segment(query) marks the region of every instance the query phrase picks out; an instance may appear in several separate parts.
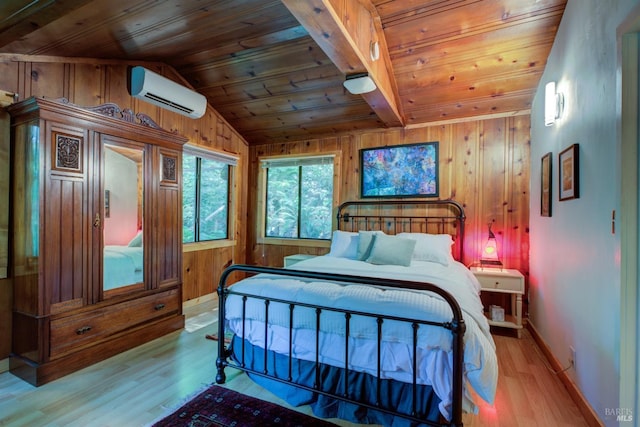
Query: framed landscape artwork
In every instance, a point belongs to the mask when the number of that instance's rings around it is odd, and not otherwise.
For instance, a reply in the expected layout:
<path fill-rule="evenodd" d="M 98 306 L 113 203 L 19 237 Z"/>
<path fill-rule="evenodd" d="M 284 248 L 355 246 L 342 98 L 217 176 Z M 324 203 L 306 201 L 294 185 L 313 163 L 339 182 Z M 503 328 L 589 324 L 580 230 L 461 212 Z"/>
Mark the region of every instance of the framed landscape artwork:
<path fill-rule="evenodd" d="M 552 211 L 552 187 L 551 183 L 552 179 L 552 153 L 550 152 L 542 156 L 541 167 L 541 216 L 546 217 L 551 217 Z"/>
<path fill-rule="evenodd" d="M 361 198 L 380 197 L 438 197 L 439 193 L 438 170 L 438 142 L 426 142 L 360 150 L 361 182 Z"/>
<path fill-rule="evenodd" d="M 562 201 L 572 199 L 579 198 L 579 144 L 574 144 L 564 150 L 559 155 L 559 200 Z"/>

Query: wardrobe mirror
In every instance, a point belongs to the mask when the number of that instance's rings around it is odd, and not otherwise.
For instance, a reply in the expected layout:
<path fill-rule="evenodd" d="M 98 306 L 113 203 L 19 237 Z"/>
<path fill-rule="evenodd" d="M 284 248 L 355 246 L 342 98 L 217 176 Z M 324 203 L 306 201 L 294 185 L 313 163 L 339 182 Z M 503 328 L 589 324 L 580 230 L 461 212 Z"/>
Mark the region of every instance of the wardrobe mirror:
<path fill-rule="evenodd" d="M 144 284 L 143 200 L 143 161 L 144 153 L 142 149 L 112 145 L 105 145 L 103 158 L 104 164 L 104 190 L 103 229 L 104 237 L 103 291 L 113 293 L 115 289 L 121 289 L 129 285 Z"/>

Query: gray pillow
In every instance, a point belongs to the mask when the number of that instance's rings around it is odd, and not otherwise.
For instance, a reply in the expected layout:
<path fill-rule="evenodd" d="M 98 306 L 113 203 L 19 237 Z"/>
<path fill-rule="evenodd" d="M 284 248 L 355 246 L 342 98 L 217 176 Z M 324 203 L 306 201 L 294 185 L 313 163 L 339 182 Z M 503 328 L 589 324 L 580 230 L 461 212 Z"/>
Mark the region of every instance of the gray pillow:
<path fill-rule="evenodd" d="M 357 255 L 356 259 L 361 260 L 366 260 L 368 257 L 371 249 L 372 239 L 374 235 L 385 234 L 381 231 L 378 230 L 374 231 L 358 231 L 359 237 L 358 244 Z"/>
<path fill-rule="evenodd" d="M 139 231 L 133 239 L 129 242 L 128 246 L 131 247 L 142 247 L 143 238 L 142 231 Z"/>
<path fill-rule="evenodd" d="M 411 239 L 402 238 L 395 236 L 388 236 L 383 234 L 373 236 L 370 253 L 366 261 L 372 264 L 410 266 L 414 250 L 416 245 L 416 241 Z"/>

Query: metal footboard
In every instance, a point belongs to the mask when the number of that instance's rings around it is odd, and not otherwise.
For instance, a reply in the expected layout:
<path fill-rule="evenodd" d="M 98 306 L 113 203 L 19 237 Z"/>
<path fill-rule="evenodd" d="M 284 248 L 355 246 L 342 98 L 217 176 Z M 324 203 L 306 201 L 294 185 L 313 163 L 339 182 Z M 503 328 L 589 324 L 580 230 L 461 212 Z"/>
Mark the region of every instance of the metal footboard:
<path fill-rule="evenodd" d="M 426 283 L 313 272 L 267 267 L 243 265 L 231 265 L 222 272 L 217 291 L 219 298 L 219 351 L 216 363 L 217 369 L 216 383 L 223 384 L 226 380 L 224 369 L 228 366 L 343 401 L 360 405 L 375 410 L 402 417 L 417 422 L 437 426 L 443 425 L 462 426 L 463 372 L 463 358 L 464 344 L 463 339 L 466 328 L 458 302 L 446 291 L 430 283 Z M 345 320 L 345 340 L 349 339 L 349 323 L 352 316 L 368 316 L 376 319 L 378 326 L 377 389 L 375 394 L 379 403 L 380 399 L 380 345 L 382 338 L 382 325 L 385 320 L 394 320 L 411 323 L 413 330 L 413 380 L 412 387 L 413 393 L 412 414 L 401 413 L 373 404 L 356 400 L 348 395 L 349 353 L 349 344 L 345 341 L 345 378 L 346 384 L 344 393 L 330 392 L 320 389 L 319 372 L 320 367 L 318 338 L 320 330 L 320 316 L 323 311 L 343 313 Z M 424 290 L 440 295 L 450 306 L 453 314 L 450 322 L 434 322 L 368 313 L 302 303 L 273 298 L 257 296 L 233 291 L 233 286 L 227 286 L 228 276 L 234 272 L 241 272 L 253 274 L 264 273 L 329 281 L 372 285 L 403 289 Z M 232 363 L 228 360 L 232 353 L 231 348 L 225 345 L 225 300 L 230 295 L 237 295 L 243 298 L 243 326 L 247 300 L 252 299 L 262 300 L 265 308 L 265 344 L 267 336 L 269 305 L 273 303 L 289 304 L 290 315 L 289 334 L 289 377 L 285 379 L 270 374 L 266 368 L 267 348 L 264 349 L 265 367 L 264 371 L 253 370 L 244 364 L 244 344 L 241 350 L 241 364 Z M 452 332 L 453 367 L 452 378 L 452 417 L 449 423 L 444 424 L 418 418 L 416 390 L 417 386 L 416 356 L 417 352 L 417 332 L 420 325 L 428 325 L 439 326 Z M 316 378 L 314 386 L 310 387 L 293 382 L 291 374 L 293 314 L 295 307 L 304 307 L 316 309 Z"/>

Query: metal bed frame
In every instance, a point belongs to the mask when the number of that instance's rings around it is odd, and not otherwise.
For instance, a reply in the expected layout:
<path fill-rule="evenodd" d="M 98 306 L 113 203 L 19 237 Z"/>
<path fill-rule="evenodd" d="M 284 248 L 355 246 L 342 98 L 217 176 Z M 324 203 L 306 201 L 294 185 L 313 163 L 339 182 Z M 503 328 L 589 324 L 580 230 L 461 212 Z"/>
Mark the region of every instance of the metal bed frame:
<path fill-rule="evenodd" d="M 463 372 L 464 335 L 466 328 L 460 307 L 453 296 L 435 285 L 428 283 L 394 280 L 266 267 L 239 264 L 230 266 L 224 270 L 219 281 L 217 292 L 219 297 L 219 327 L 216 383 L 222 384 L 226 382 L 225 368 L 230 367 L 326 396 L 404 418 L 416 422 L 436 426 L 462 426 Z M 294 302 L 280 299 L 259 296 L 233 291 L 233 285 L 227 286 L 228 277 L 235 272 L 254 274 L 263 273 L 347 283 L 365 284 L 395 288 L 425 290 L 441 296 L 452 309 L 452 319 L 447 322 L 434 322 L 354 311 Z M 289 369 L 288 378 L 281 378 L 268 371 L 266 362 L 268 350 L 264 349 L 264 371 L 258 371 L 245 365 L 244 330 L 244 320 L 239 364 L 229 360 L 232 354 L 232 347 L 225 344 L 225 301 L 231 295 L 239 295 L 242 299 L 244 319 L 247 300 L 254 299 L 263 301 L 265 313 L 265 342 L 267 342 L 269 318 L 269 307 L 271 303 L 283 303 L 289 305 Z M 452 377 L 452 412 L 451 421 L 446 423 L 422 419 L 417 406 L 417 384 L 416 373 L 417 333 L 420 325 L 438 326 L 451 331 L 453 360 Z M 417 201 L 347 202 L 338 207 L 338 222 L 344 224 L 356 224 L 361 221 L 370 225 L 374 222 L 383 228 L 408 231 L 407 224 L 414 225 L 434 221 L 442 227 L 448 224 L 459 227 L 457 234 L 460 260 L 463 252 L 464 214 L 462 207 L 455 201 Z M 413 370 L 411 415 L 380 406 L 381 380 L 380 367 L 382 327 L 385 320 L 408 322 L 413 329 Z M 357 400 L 348 393 L 348 378 L 350 370 L 347 363 L 350 349 L 347 343 L 349 335 L 349 323 L 352 316 L 366 316 L 375 318 L 378 326 L 377 338 L 378 342 L 376 388 L 377 403 L 372 404 Z M 321 313 L 325 311 L 342 313 L 345 320 L 345 344 L 344 389 L 342 393 L 326 391 L 320 388 L 319 335 Z M 296 307 L 306 307 L 316 309 L 316 336 L 315 381 L 312 387 L 294 382 L 291 374 L 292 350 L 293 313 Z M 359 210 L 366 206 L 414 205 L 439 206 L 452 213 L 426 217 L 413 215 L 352 214 L 345 212 L 346 208 Z"/>
<path fill-rule="evenodd" d="M 463 263 L 464 251 L 464 228 L 466 219 L 463 206 L 458 202 L 453 200 L 379 200 L 375 201 L 348 201 L 339 206 L 337 212 L 337 229 L 356 231 L 360 229 L 384 231 L 388 234 L 397 234 L 401 232 L 418 232 L 434 234 L 452 234 L 455 238 L 455 243 L 458 249 L 458 260 Z M 384 212 L 385 207 L 403 208 L 389 213 Z M 379 210 L 375 213 L 367 213 L 366 208 Z M 408 214 L 402 211 L 410 210 Z M 436 210 L 436 213 L 431 213 L 431 210 Z M 422 210 L 422 215 L 417 214 Z M 455 228 L 456 234 L 452 233 Z"/>

